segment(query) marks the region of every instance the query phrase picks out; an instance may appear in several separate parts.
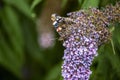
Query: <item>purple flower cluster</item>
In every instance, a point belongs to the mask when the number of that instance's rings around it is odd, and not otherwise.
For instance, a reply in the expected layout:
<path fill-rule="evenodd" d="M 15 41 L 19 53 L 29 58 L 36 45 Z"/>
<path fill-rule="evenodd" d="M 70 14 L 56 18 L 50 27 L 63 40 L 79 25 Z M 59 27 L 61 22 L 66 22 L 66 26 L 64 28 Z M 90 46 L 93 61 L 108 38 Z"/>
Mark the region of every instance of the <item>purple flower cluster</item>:
<path fill-rule="evenodd" d="M 97 52 L 99 46 L 109 41 L 111 37 L 111 33 L 108 28 L 107 26 L 109 26 L 111 22 L 112 23 L 117 22 L 115 21 L 120 21 L 120 2 L 113 6 L 111 5 L 106 7 L 104 10 L 99 10 L 95 8 L 93 8 L 86 10 L 82 10 L 75 12 L 73 12 L 66 14 L 70 17 L 61 17 L 57 15 L 53 14 L 52 16 L 53 24 L 54 25 L 56 30 L 59 34 L 61 39 L 64 41 L 63 45 L 66 49 L 64 51 L 63 61 L 64 60 L 62 67 L 62 75 L 64 79 L 65 80 L 89 80 L 90 75 L 92 72 L 90 69 L 90 65 L 91 65 L 94 58 L 98 55 Z"/>
<path fill-rule="evenodd" d="M 62 67 L 62 75 L 64 79 L 65 80 L 88 80 L 90 76 L 90 75 L 92 72 L 90 70 L 90 65 L 91 65 L 93 60 L 96 55 L 97 57 L 97 51 L 98 47 L 96 41 L 95 41 L 91 38 L 90 37 L 80 36 L 79 30 L 75 31 L 73 30 L 74 33 L 71 35 L 70 36 L 63 44 L 64 47 L 65 45 L 66 51 L 65 49 L 63 59 L 64 61 Z"/>

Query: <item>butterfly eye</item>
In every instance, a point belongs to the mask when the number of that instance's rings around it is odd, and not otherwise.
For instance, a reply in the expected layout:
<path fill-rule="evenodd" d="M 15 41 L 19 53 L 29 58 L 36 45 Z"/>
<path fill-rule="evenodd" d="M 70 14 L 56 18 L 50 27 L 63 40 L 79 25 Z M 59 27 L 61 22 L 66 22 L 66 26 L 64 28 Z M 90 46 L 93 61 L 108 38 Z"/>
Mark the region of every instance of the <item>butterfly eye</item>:
<path fill-rule="evenodd" d="M 53 25 L 56 29 L 58 26 L 58 22 L 56 20 L 54 23 L 53 21 Z"/>

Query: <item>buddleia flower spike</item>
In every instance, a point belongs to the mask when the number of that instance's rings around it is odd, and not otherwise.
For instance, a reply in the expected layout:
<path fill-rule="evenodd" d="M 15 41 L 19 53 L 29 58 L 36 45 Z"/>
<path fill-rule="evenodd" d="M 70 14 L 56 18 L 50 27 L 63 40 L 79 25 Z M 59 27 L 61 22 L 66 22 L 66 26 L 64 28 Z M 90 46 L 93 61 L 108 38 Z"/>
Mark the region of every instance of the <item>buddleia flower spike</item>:
<path fill-rule="evenodd" d="M 90 76 L 92 72 L 90 69 L 90 65 L 91 65 L 94 58 L 98 55 L 97 52 L 99 46 L 111 40 L 111 33 L 109 29 L 108 28 L 109 24 L 114 22 L 120 20 L 120 5 L 117 5 L 120 3 L 118 3 L 114 6 L 109 6 L 107 7 L 103 10 L 99 10 L 95 8 L 91 8 L 87 10 L 86 11 L 82 10 L 75 12 L 68 13 L 68 16 L 70 17 L 61 17 L 57 15 L 53 14 L 52 17 L 53 24 L 56 30 L 60 35 L 60 37 L 64 40 L 63 42 L 63 46 L 65 47 L 63 59 L 64 61 L 62 67 L 62 75 L 64 80 L 89 80 Z M 109 10 L 110 9 L 112 10 Z"/>

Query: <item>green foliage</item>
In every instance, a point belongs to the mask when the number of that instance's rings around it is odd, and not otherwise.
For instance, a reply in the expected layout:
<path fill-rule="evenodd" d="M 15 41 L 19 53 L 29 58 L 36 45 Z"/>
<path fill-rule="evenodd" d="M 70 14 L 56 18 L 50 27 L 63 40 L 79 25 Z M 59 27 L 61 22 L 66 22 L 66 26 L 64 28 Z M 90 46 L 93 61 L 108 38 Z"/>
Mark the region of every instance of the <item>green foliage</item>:
<path fill-rule="evenodd" d="M 98 7 L 99 3 L 100 0 L 84 0 L 84 3 L 83 3 L 81 8 L 87 8 L 92 7 L 90 8 L 94 7 Z"/>
<path fill-rule="evenodd" d="M 62 77 L 58 76 L 61 75 L 61 63 L 58 64 L 50 70 L 45 78 L 45 80 L 58 80 Z"/>
<path fill-rule="evenodd" d="M 35 6 L 36 6 L 43 0 L 35 0 L 32 2 L 31 9 L 31 10 L 35 8 Z"/>
<path fill-rule="evenodd" d="M 1 0 L 0 2 L 0 75 L 0 80 L 10 80 L 8 76 L 10 76 L 11 80 L 14 80 L 15 77 L 19 80 L 47 80 L 62 80 L 61 73 L 61 66 L 63 49 L 61 44 L 57 41 L 56 46 L 51 49 L 42 50 L 42 49 L 38 44 L 38 39 L 36 28 L 36 19 L 32 17 L 33 13 L 38 16 L 36 12 L 35 14 L 36 7 L 40 7 L 37 10 L 42 10 L 42 7 L 37 6 L 44 0 Z M 119 34 L 120 30 L 120 24 L 116 23 L 114 27 L 112 38 L 115 51 L 116 54 L 113 53 L 113 48 L 110 42 L 100 47 L 99 51 L 99 56 L 93 61 L 93 65 L 91 67 L 93 73 L 90 80 L 120 80 L 120 46 L 120 38 Z M 68 4 L 72 4 L 70 2 L 69 0 L 62 0 L 62 4 L 63 9 L 61 13 L 64 13 L 69 11 L 67 10 L 72 11 L 74 7 L 76 9 L 92 7 L 96 7 L 100 8 L 103 7 L 108 4 L 114 4 L 116 0 L 76 0 L 76 4 L 77 5 L 67 7 Z M 3 69 L 5 74 L 4 75 L 1 71 Z M 75 0 L 71 0 L 71 2 L 75 1 Z M 1 76 L 3 74 L 5 77 Z M 47 0 L 45 0 L 46 3 Z"/>
<path fill-rule="evenodd" d="M 3 1 L 7 4 L 15 7 L 27 16 L 31 18 L 31 12 L 29 6 L 25 0 L 11 0 L 13 1 L 9 0 L 5 0 Z"/>
<path fill-rule="evenodd" d="M 21 72 L 20 71 L 24 61 L 24 56 L 22 46 L 23 48 L 23 38 L 21 34 L 22 34 L 21 30 L 20 29 L 20 24 L 18 20 L 18 17 L 14 11 L 10 6 L 6 5 L 2 11 L 1 12 L 0 17 L 2 20 L 2 25 L 4 26 L 0 27 L 3 29 L 0 30 L 1 32 L 1 42 L 0 40 L 1 44 L 0 46 L 1 48 L 1 57 L 4 59 L 1 59 L 1 64 L 2 64 L 6 67 L 10 68 L 10 70 L 14 72 L 16 75 L 21 76 Z"/>
<path fill-rule="evenodd" d="M 63 0 L 62 3 L 62 7 L 66 7 L 64 6 L 66 5 L 68 0 Z"/>

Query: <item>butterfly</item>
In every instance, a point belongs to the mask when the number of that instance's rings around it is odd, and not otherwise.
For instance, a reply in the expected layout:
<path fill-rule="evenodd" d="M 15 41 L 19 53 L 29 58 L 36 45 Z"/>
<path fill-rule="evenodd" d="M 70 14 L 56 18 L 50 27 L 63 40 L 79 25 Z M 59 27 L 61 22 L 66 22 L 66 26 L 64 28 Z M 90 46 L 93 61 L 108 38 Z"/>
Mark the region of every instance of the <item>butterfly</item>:
<path fill-rule="evenodd" d="M 51 17 L 52 22 L 53 20 L 53 25 L 56 30 L 59 34 L 60 35 L 60 39 L 58 40 L 63 40 L 67 38 L 71 31 L 70 30 L 71 25 L 75 23 L 74 20 L 68 17 L 62 17 L 56 14 L 52 14 Z"/>

